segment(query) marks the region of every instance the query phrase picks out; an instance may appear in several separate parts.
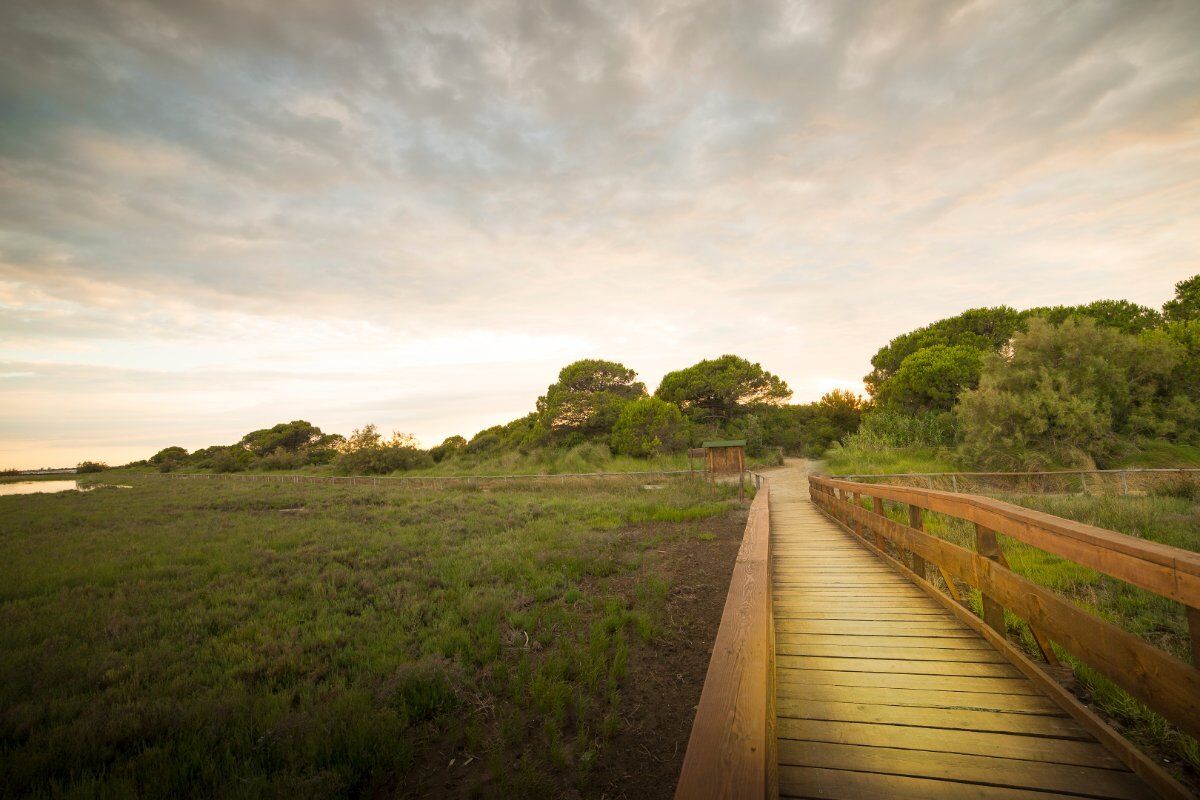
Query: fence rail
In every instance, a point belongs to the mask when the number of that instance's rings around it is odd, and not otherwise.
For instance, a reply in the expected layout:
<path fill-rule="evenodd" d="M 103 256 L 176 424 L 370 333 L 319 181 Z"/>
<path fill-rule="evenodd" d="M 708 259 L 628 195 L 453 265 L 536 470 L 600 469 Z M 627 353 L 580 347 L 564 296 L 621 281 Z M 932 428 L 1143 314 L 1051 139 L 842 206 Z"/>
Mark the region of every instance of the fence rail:
<path fill-rule="evenodd" d="M 956 492 L 976 490 L 1049 492 L 1053 491 L 1089 493 L 1110 491 L 1126 495 L 1152 491 L 1163 485 L 1163 479 L 1177 477 L 1200 482 L 1200 468 L 1127 468 L 1113 469 L 1002 472 L 966 472 L 849 474 L 830 476 L 835 478 L 854 482 L 899 484 L 912 486 L 922 484 L 928 489 L 943 488 Z"/>
<path fill-rule="evenodd" d="M 218 480 L 239 480 L 270 483 L 307 483 L 365 485 L 382 485 L 393 483 L 418 485 L 441 482 L 448 483 L 458 482 L 462 483 L 503 482 L 523 480 L 564 481 L 571 479 L 582 480 L 626 477 L 633 478 L 662 477 L 676 477 L 702 474 L 689 470 L 670 470 L 662 471 L 537 474 L 494 475 L 412 476 L 343 476 L 225 473 L 145 473 L 151 477 L 173 479 Z"/>
<path fill-rule="evenodd" d="M 891 558 L 930 590 L 929 568 L 939 571 L 955 604 L 962 606 L 954 583 L 956 579 L 981 592 L 984 625 L 1005 637 L 1004 609 L 1025 620 L 1047 659 L 1055 659 L 1050 642 L 1095 669 L 1191 736 L 1200 736 L 1200 603 L 1200 554 L 1143 540 L 1025 508 L 991 498 L 929 489 L 857 482 L 810 475 L 810 494 L 814 502 L 880 553 Z M 1191 639 L 1192 665 L 1180 660 L 1010 570 L 996 536 L 1001 534 L 1181 603 L 1185 607 Z M 923 513 L 935 512 L 975 524 L 975 551 L 923 532 Z M 886 516 L 886 501 L 908 506 L 907 526 Z M 1131 768 L 1143 773 L 1147 765 L 1130 763 Z"/>
<path fill-rule="evenodd" d="M 765 478 L 755 475 L 756 486 L 769 489 L 755 494 L 731 579 L 730 586 L 675 793 L 676 800 L 703 800 L 721 798 L 772 798 L 778 795 L 775 693 L 775 640 L 772 600 L 769 484 Z"/>

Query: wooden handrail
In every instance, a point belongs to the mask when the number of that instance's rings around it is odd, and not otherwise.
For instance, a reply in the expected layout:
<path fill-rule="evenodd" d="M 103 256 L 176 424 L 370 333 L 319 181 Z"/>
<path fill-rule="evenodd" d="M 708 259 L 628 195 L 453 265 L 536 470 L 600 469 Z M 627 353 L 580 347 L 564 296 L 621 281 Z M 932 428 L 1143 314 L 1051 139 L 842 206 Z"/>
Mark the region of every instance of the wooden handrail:
<path fill-rule="evenodd" d="M 763 478 L 750 510 L 690 736 L 675 796 L 678 800 L 741 798 L 761 800 L 778 796 L 775 697 L 774 628 L 772 607 L 769 482 Z"/>
<path fill-rule="evenodd" d="M 1009 569 L 1000 549 L 990 546 L 998 532 L 1187 605 L 1193 645 L 1200 636 L 1195 607 L 1200 604 L 1200 555 L 1024 508 L 990 498 L 932 490 L 858 483 L 811 475 L 810 490 L 813 501 L 865 538 L 868 531 L 896 546 L 901 562 L 914 555 L 912 572 L 925 581 L 924 562 L 932 563 L 945 573 L 981 591 L 992 627 L 1001 626 L 1004 607 L 1027 621 L 1041 645 L 1044 636 L 1089 665 L 1189 734 L 1200 737 L 1200 670 L 1100 618 Z M 974 552 L 883 516 L 882 500 L 891 500 L 976 523 L 980 552 Z M 865 508 L 850 496 L 875 498 L 874 509 Z"/>
<path fill-rule="evenodd" d="M 987 497 L 920 488 L 858 483 L 812 475 L 810 484 L 895 501 L 964 519 L 1192 607 L 1200 607 L 1200 554 L 1073 521 Z"/>
<path fill-rule="evenodd" d="M 953 472 L 887 473 L 868 474 L 858 473 L 833 475 L 832 478 L 848 480 L 886 478 L 941 477 L 957 476 L 962 477 L 1053 477 L 1071 475 L 1169 474 L 1183 474 L 1200 473 L 1200 468 L 1156 468 L 1129 467 L 1125 468 L 1093 469 L 1074 469 L 1043 471 Z"/>

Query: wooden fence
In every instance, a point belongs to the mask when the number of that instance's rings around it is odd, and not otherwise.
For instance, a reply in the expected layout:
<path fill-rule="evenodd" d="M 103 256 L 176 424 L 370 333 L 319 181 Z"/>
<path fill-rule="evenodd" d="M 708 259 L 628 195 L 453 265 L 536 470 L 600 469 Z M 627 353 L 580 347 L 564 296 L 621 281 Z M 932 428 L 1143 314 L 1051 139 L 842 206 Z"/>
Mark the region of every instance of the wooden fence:
<path fill-rule="evenodd" d="M 1200 601 L 1200 554 L 1142 540 L 989 498 L 936 490 L 854 482 L 810 475 L 811 499 L 926 590 L 937 596 L 1052 694 L 1066 691 L 1013 647 L 1005 636 L 1004 609 L 1026 621 L 1045 657 L 1055 660 L 1051 642 L 1105 676 L 1191 736 L 1200 736 Z M 997 539 L 999 533 L 1183 604 L 1188 621 L 1193 664 L 1180 660 L 1009 569 Z M 1083 721 L 1099 739 L 1124 758 L 1129 767 L 1169 795 L 1157 766 L 1096 718 Z M 975 552 L 923 532 L 923 515 L 928 510 L 975 524 Z M 963 606 L 954 580 L 978 589 L 982 598 L 983 622 Z M 897 522 L 884 515 L 886 501 L 908 505 L 908 525 Z M 952 596 L 948 597 L 929 580 L 929 569 L 937 570 Z"/>
<path fill-rule="evenodd" d="M 777 757 L 776 734 L 774 628 L 772 606 L 769 490 L 760 490 L 753 500 L 689 740 L 675 797 L 679 800 L 718 798 L 753 798 L 757 800 L 777 796 Z M 767 480 L 755 474 L 755 483 L 762 489 L 767 487 Z"/>
<path fill-rule="evenodd" d="M 838 475 L 833 477 L 853 482 L 911 486 L 922 486 L 929 489 L 944 489 L 956 492 L 998 492 L 1128 494 L 1148 493 L 1163 489 L 1171 479 L 1200 483 L 1200 468 L 1127 468 L 1123 469 L 1108 469 L 1008 472 L 953 472 L 931 473 L 863 474 Z"/>
<path fill-rule="evenodd" d="M 437 476 L 338 476 L 283 474 L 227 473 L 144 473 L 149 477 L 180 479 L 259 482 L 268 483 L 370 485 L 433 486 L 458 484 L 475 485 L 490 485 L 521 481 L 555 481 L 560 483 L 611 478 L 675 478 L 683 476 L 695 476 L 699 474 L 690 470 L 584 473 Z"/>

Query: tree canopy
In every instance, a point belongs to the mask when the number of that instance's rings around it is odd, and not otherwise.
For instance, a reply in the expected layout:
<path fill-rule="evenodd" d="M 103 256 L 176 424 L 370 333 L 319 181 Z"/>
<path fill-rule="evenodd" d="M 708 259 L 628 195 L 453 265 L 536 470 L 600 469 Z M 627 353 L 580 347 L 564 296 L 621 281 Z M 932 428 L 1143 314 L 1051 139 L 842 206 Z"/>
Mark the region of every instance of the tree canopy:
<path fill-rule="evenodd" d="M 1100 325 L 1118 330 L 1124 333 L 1138 333 L 1158 327 L 1163 322 L 1163 316 L 1157 310 L 1125 300 L 1102 300 L 1082 305 L 1070 306 L 1036 307 L 1022 312 L 1022 317 L 1026 320 L 1033 317 L 1039 317 L 1057 325 L 1068 319 L 1090 318 Z"/>
<path fill-rule="evenodd" d="M 915 414 L 927 411 L 950 411 L 962 391 L 973 387 L 978 383 L 985 352 L 971 345 L 934 345 L 918 350 L 906 357 L 894 374 L 878 390 L 878 401 L 880 406 Z"/>
<path fill-rule="evenodd" d="M 878 397 L 883 386 L 899 369 L 906 358 L 922 349 L 939 345 L 948 347 L 967 346 L 983 352 L 995 352 L 1005 345 L 1023 325 L 1023 314 L 1008 306 L 970 309 L 956 316 L 940 320 L 911 332 L 895 337 L 871 358 L 873 370 L 863 378 L 872 396 Z"/>
<path fill-rule="evenodd" d="M 563 367 L 556 382 L 548 387 L 546 394 L 539 398 L 537 404 L 538 423 L 544 434 L 551 438 L 561 438 L 573 433 L 584 439 L 606 436 L 611 432 L 623 405 L 634 399 L 645 396 L 647 387 L 637 379 L 637 372 L 616 362 L 597 359 L 584 359 Z"/>
<path fill-rule="evenodd" d="M 278 424 L 270 428 L 254 431 L 245 435 L 238 443 L 258 456 L 264 456 L 281 449 L 286 452 L 295 453 L 306 447 L 320 443 L 325 437 L 321 429 L 304 420 L 296 420 L 291 422 Z"/>
<path fill-rule="evenodd" d="M 783 404 L 793 394 L 783 380 L 762 368 L 759 364 L 734 355 L 724 355 L 717 359 L 705 360 L 685 369 L 671 372 L 664 376 L 655 394 L 659 399 L 674 403 L 698 421 L 727 421 L 745 409 L 759 405 L 773 406 Z"/>
<path fill-rule="evenodd" d="M 1200 274 L 1175 284 L 1175 297 L 1164 304 L 1163 309 L 1164 318 L 1169 322 L 1184 323 L 1200 320 Z"/>

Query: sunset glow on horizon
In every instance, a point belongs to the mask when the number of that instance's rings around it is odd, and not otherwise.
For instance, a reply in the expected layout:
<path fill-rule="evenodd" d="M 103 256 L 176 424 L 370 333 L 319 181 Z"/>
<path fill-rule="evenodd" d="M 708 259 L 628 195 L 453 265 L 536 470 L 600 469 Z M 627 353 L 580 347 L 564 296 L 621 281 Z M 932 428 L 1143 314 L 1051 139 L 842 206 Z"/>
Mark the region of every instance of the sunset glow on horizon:
<path fill-rule="evenodd" d="M 653 390 L 664 373 L 729 352 L 784 377 L 801 403 L 839 387 L 861 392 L 871 355 L 895 335 L 977 306 L 1024 308 L 1122 298 L 1158 308 L 1200 262 L 1200 2 L 547 4 L 219 3 L 147 2 L 12 2 L 0 10 L 0 467 L 68 466 L 87 458 L 122 464 L 176 444 L 190 449 L 234 442 L 248 431 L 299 418 L 340 434 L 368 423 L 414 434 L 427 446 L 527 414 L 563 365 L 587 356 L 624 362 Z"/>

